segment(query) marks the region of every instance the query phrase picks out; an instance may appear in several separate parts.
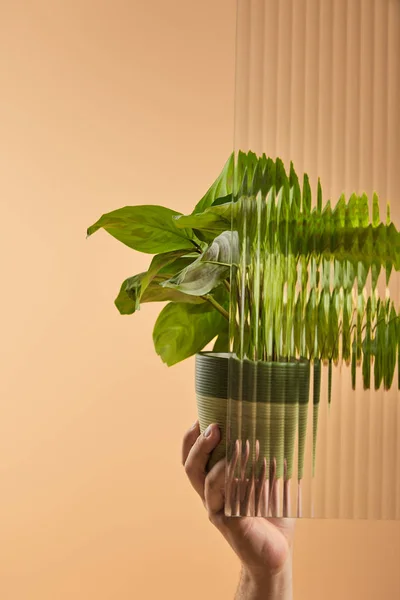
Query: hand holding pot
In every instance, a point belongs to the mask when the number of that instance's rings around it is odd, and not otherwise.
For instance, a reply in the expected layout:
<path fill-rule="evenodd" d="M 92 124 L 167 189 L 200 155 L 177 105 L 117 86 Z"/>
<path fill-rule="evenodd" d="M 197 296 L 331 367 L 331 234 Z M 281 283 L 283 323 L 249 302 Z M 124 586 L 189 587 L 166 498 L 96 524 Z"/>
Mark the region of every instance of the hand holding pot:
<path fill-rule="evenodd" d="M 294 521 L 290 519 L 272 519 L 245 517 L 226 517 L 224 513 L 225 495 L 225 460 L 219 461 L 207 474 L 206 469 L 210 454 L 220 442 L 220 433 L 217 425 L 210 425 L 201 436 L 198 422 L 187 432 L 183 440 L 182 461 L 191 484 L 200 496 L 208 513 L 210 521 L 217 527 L 240 559 L 242 566 L 242 573 L 236 600 L 251 600 L 292 600 L 292 551 L 294 528 Z"/>

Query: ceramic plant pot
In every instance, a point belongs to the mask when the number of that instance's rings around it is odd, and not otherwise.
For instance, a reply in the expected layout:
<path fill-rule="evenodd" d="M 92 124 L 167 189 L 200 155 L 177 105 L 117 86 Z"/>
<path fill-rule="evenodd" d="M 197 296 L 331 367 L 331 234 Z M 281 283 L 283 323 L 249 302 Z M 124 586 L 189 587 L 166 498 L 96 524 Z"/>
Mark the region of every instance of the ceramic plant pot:
<path fill-rule="evenodd" d="M 208 467 L 209 469 L 226 455 L 227 447 L 226 441 L 228 431 L 230 443 L 239 440 L 243 448 L 247 440 L 258 440 L 259 453 L 255 461 L 260 467 L 265 459 L 267 469 L 274 461 L 275 475 L 278 479 L 284 476 L 288 480 L 295 474 L 299 481 L 303 475 L 305 442 L 306 438 L 310 384 L 310 362 L 306 360 L 295 360 L 288 362 L 263 362 L 241 361 L 228 354 L 205 352 L 196 355 L 196 393 L 200 428 L 202 433 L 210 423 L 218 423 L 222 435 L 220 443 L 211 456 Z"/>

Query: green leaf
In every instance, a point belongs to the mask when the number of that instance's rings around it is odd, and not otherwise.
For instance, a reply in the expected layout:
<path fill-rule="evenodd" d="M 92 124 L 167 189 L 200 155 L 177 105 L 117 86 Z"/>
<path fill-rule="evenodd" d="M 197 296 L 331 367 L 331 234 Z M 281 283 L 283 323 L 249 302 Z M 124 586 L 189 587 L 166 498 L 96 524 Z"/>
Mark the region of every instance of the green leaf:
<path fill-rule="evenodd" d="M 229 328 L 228 323 L 226 323 L 226 327 L 218 336 L 216 340 L 213 348 L 213 352 L 227 353 L 230 351 L 229 332 Z"/>
<path fill-rule="evenodd" d="M 372 352 L 371 333 L 371 298 L 368 298 L 366 308 L 366 325 L 365 336 L 362 347 L 363 353 L 362 372 L 364 389 L 370 389 L 371 381 L 371 356 Z"/>
<path fill-rule="evenodd" d="M 308 352 L 309 357 L 312 358 L 314 357 L 315 342 L 315 338 L 317 326 L 316 303 L 316 290 L 312 288 L 310 292 L 309 298 L 306 306 L 305 323 L 306 344 Z"/>
<path fill-rule="evenodd" d="M 121 315 L 127 315 L 135 313 L 140 307 L 141 303 L 158 302 L 175 302 L 196 304 L 205 303 L 204 299 L 192 295 L 188 295 L 175 289 L 164 288 L 161 284 L 165 279 L 160 276 L 155 276 L 147 286 L 145 290 L 142 290 L 143 282 L 148 273 L 142 273 L 127 279 L 122 283 L 119 294 L 115 300 L 115 304 Z"/>
<path fill-rule="evenodd" d="M 275 188 L 276 182 L 276 162 L 271 158 L 266 159 L 266 166 L 264 170 L 265 187 L 263 190 L 264 195 L 267 195 L 272 188 L 276 189 Z M 292 175 L 293 178 L 293 172 Z"/>
<path fill-rule="evenodd" d="M 209 304 L 194 305 L 179 303 L 170 303 L 161 312 L 154 327 L 153 338 L 156 352 L 169 367 L 199 352 L 213 339 L 227 328 L 227 320 Z"/>
<path fill-rule="evenodd" d="M 351 335 L 352 317 L 352 313 L 351 290 L 350 292 L 346 290 L 344 294 L 343 305 L 343 320 L 342 343 L 342 352 L 343 360 L 349 365 L 351 358 Z"/>
<path fill-rule="evenodd" d="M 306 216 L 310 214 L 311 210 L 311 189 L 308 176 L 307 174 L 304 174 L 303 181 L 303 185 L 302 206 L 302 210 L 303 212 Z"/>
<path fill-rule="evenodd" d="M 121 286 L 120 291 L 115 301 L 116 306 L 121 315 L 127 315 L 132 314 L 139 309 L 140 304 L 139 299 L 141 286 L 143 279 L 148 273 L 144 272 L 124 280 Z"/>
<path fill-rule="evenodd" d="M 265 189 L 265 185 L 268 179 L 269 185 L 275 184 L 275 175 L 272 182 L 269 177 L 271 162 L 275 171 L 275 164 L 271 159 L 267 159 L 265 155 L 258 157 L 253 151 L 246 152 L 239 151 L 236 156 L 232 153 L 225 165 L 221 173 L 216 180 L 196 206 L 192 214 L 197 214 L 203 212 L 212 205 L 218 205 L 232 200 L 234 196 L 246 195 L 251 191 L 255 196 L 261 187 L 267 192 L 269 188 Z"/>
<path fill-rule="evenodd" d="M 178 228 L 192 228 L 208 234 L 213 239 L 219 234 L 231 229 L 232 212 L 234 204 L 230 202 L 229 203 L 220 205 L 210 206 L 203 212 L 186 216 L 178 216 L 175 221 Z"/>
<path fill-rule="evenodd" d="M 141 299 L 141 303 L 156 302 L 164 302 L 169 301 L 179 303 L 196 304 L 201 304 L 206 303 L 204 299 L 193 295 L 189 295 L 178 290 L 169 288 L 164 288 L 159 281 L 158 277 L 153 280 L 144 293 Z"/>
<path fill-rule="evenodd" d="M 180 213 L 161 206 L 147 205 L 124 207 L 103 215 L 95 224 L 88 228 L 87 235 L 91 235 L 101 228 L 105 229 L 108 233 L 131 248 L 142 252 L 154 254 L 161 252 L 167 252 L 182 249 L 191 249 L 195 246 L 194 235 L 190 228 L 178 227 L 174 217 L 180 216 Z"/>
<path fill-rule="evenodd" d="M 217 206 L 222 204 L 226 204 L 230 202 L 232 202 L 232 194 L 228 194 L 227 196 L 220 197 L 215 200 L 212 205 L 213 206 Z"/>
<path fill-rule="evenodd" d="M 175 251 L 156 255 L 153 259 L 147 272 L 141 273 L 125 280 L 122 284 L 118 295 L 115 301 L 115 304 L 121 314 L 132 314 L 139 309 L 141 302 L 158 301 L 168 301 L 176 299 L 176 301 L 184 301 L 180 294 L 172 298 L 172 293 L 163 293 L 160 284 L 192 263 L 197 255 L 188 255 L 186 250 Z M 146 295 L 146 291 L 156 277 L 158 279 Z"/>
<path fill-rule="evenodd" d="M 376 390 L 380 388 L 384 375 L 384 371 L 386 336 L 386 312 L 385 305 L 382 301 L 378 313 L 378 320 L 375 333 L 374 347 L 375 349 L 374 376 L 374 382 Z"/>
<path fill-rule="evenodd" d="M 329 292 L 325 292 L 321 295 L 321 299 L 318 305 L 317 337 L 319 350 L 322 358 L 324 359 L 328 358 L 329 354 L 329 350 L 327 347 L 328 340 L 329 316 L 329 312 L 327 313 L 325 307 L 324 299 L 330 299 Z M 329 309 L 329 303 L 328 305 L 328 311 Z"/>
<path fill-rule="evenodd" d="M 175 250 L 177 251 L 168 252 L 159 254 L 153 257 L 149 268 L 146 275 L 141 282 L 141 293 L 143 293 L 152 280 L 157 275 L 164 275 L 166 280 L 174 275 L 193 262 L 197 258 L 198 254 L 188 255 L 187 250 Z M 186 258 L 181 258 L 185 256 L 186 254 Z"/>
<path fill-rule="evenodd" d="M 188 294 L 198 296 L 202 296 L 207 294 L 229 277 L 231 257 L 236 264 L 239 260 L 238 236 L 237 232 L 226 231 L 216 238 L 205 252 L 199 258 L 173 277 L 165 281 L 162 285 L 166 287 L 173 288 Z"/>
<path fill-rule="evenodd" d="M 221 173 L 206 193 L 196 205 L 193 211 L 193 214 L 202 213 L 207 208 L 217 199 L 232 193 L 234 170 L 234 153 L 232 153 L 225 165 Z"/>
<path fill-rule="evenodd" d="M 370 222 L 369 210 L 368 199 L 367 195 L 365 193 L 360 197 L 359 198 L 359 221 L 361 226 L 365 228 L 369 226 Z"/>
<path fill-rule="evenodd" d="M 289 197 L 289 181 L 283 161 L 279 157 L 276 160 L 276 190 L 279 194 L 282 189 L 286 197 Z"/>
<path fill-rule="evenodd" d="M 206 263 L 200 259 L 173 277 L 167 280 L 162 284 L 165 288 L 169 288 L 179 290 L 189 295 L 202 296 L 207 294 L 222 283 L 229 276 L 230 268 L 226 266 L 218 264 Z"/>
<path fill-rule="evenodd" d="M 332 292 L 332 297 L 330 302 L 329 313 L 329 319 L 327 341 L 327 345 L 326 352 L 330 361 L 339 359 L 338 339 L 339 331 L 339 321 L 337 309 L 337 306 L 340 305 L 340 298 L 338 289 Z"/>
<path fill-rule="evenodd" d="M 389 201 L 387 204 L 386 211 L 386 225 L 389 226 L 391 222 L 391 209 Z"/>
<path fill-rule="evenodd" d="M 301 191 L 299 182 L 298 177 L 295 171 L 293 163 L 291 161 L 290 166 L 290 172 L 289 176 L 290 188 L 293 189 L 293 197 L 298 211 L 300 210 L 301 206 Z"/>
<path fill-rule="evenodd" d="M 373 201 L 372 210 L 372 223 L 374 227 L 377 227 L 380 223 L 380 218 L 379 201 L 378 197 L 376 193 L 374 193 L 372 203 Z"/>
<path fill-rule="evenodd" d="M 257 160 L 251 182 L 249 186 L 249 190 L 250 194 L 255 195 L 260 191 L 263 183 L 263 168 L 261 160 Z"/>
<path fill-rule="evenodd" d="M 303 327 L 302 312 L 302 301 L 301 294 L 299 294 L 295 305 L 294 320 L 293 327 L 294 341 L 295 347 L 298 354 L 301 355 L 301 339 Z"/>
<path fill-rule="evenodd" d="M 397 338 L 397 315 L 393 304 L 391 304 L 390 313 L 388 309 L 388 322 L 386 328 L 385 358 L 384 365 L 385 370 L 384 373 L 384 387 L 387 391 L 390 389 L 393 381 L 396 364 L 396 354 L 398 341 Z"/>
<path fill-rule="evenodd" d="M 186 249 L 169 252 L 161 253 L 154 256 L 149 266 L 148 273 L 150 279 L 159 273 L 167 273 L 176 272 L 175 265 L 193 261 L 198 257 L 198 253 L 189 253 Z M 179 261 L 182 257 L 187 257 L 182 260 L 184 261 Z"/>
<path fill-rule="evenodd" d="M 322 188 L 321 184 L 320 179 L 318 179 L 317 192 L 317 212 L 320 213 L 322 212 Z"/>

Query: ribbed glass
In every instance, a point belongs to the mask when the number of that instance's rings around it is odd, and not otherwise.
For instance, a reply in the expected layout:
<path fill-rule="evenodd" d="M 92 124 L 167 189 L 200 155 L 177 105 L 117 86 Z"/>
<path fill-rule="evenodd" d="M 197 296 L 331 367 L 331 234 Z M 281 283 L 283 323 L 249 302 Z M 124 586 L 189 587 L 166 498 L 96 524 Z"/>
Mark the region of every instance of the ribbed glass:
<path fill-rule="evenodd" d="M 400 211 L 400 0 L 238 0 L 235 111 L 235 182 L 232 200 L 232 248 L 229 381 L 228 390 L 226 514 L 236 516 L 400 519 L 400 503 Z"/>

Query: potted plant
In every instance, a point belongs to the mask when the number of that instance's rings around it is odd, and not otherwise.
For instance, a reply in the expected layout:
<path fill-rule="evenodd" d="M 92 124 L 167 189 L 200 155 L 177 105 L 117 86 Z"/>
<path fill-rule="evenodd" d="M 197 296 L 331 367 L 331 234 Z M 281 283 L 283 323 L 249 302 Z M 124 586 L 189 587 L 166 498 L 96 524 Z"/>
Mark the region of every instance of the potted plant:
<path fill-rule="evenodd" d="M 284 495 L 288 501 L 290 481 L 295 474 L 298 481 L 302 480 L 309 405 L 313 405 L 313 468 L 317 438 L 322 364 L 328 369 L 328 403 L 331 399 L 332 367 L 342 361 L 351 366 L 353 388 L 356 384 L 358 364 L 361 369 L 362 386 L 390 389 L 400 354 L 398 309 L 388 295 L 382 299 L 378 293 L 379 277 L 384 276 L 388 285 L 393 270 L 400 271 L 400 235 L 387 212 L 386 222 L 380 221 L 378 197 L 373 196 L 371 216 L 368 197 L 354 194 L 346 201 L 343 195 L 332 208 L 330 201 L 323 203 L 320 183 L 313 206 L 309 179 L 305 174 L 301 186 L 292 164 L 287 171 L 281 160 L 241 152 L 231 155 L 219 176 L 190 214 L 185 216 L 165 207 L 148 205 L 124 207 L 104 215 L 87 230 L 89 235 L 102 228 L 132 249 L 155 255 L 147 271 L 128 278 L 122 284 L 115 302 L 120 314 L 134 314 L 144 302 L 167 302 L 155 324 L 153 338 L 156 351 L 169 367 L 196 354 L 196 387 L 199 419 L 202 432 L 211 422 L 219 423 L 223 439 L 211 458 L 210 466 L 224 456 L 228 436 L 228 456 L 232 456 L 239 440 L 244 463 L 234 465 L 243 480 L 284 480 Z M 213 341 L 213 351 L 204 350 Z"/>

